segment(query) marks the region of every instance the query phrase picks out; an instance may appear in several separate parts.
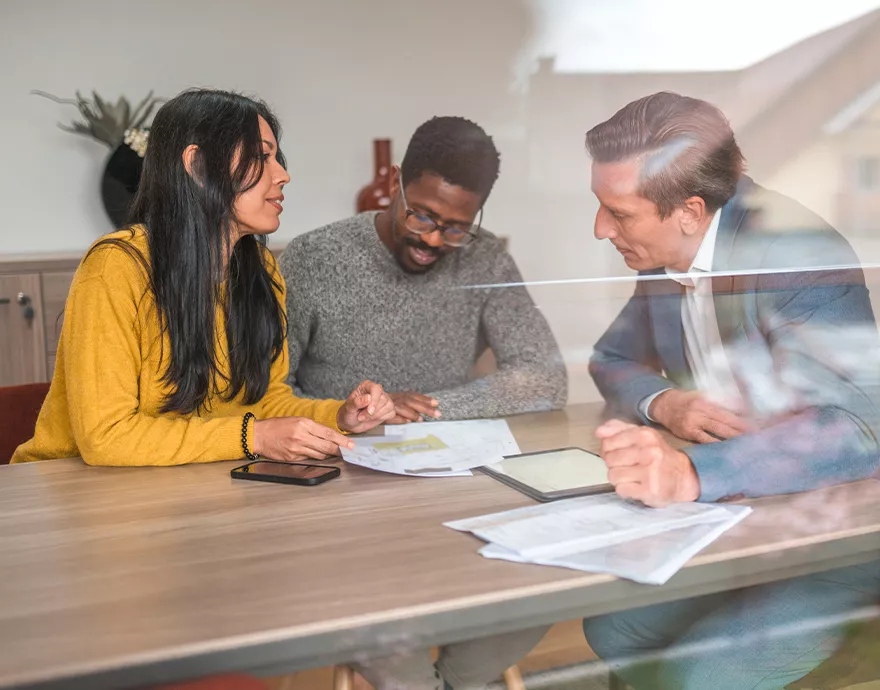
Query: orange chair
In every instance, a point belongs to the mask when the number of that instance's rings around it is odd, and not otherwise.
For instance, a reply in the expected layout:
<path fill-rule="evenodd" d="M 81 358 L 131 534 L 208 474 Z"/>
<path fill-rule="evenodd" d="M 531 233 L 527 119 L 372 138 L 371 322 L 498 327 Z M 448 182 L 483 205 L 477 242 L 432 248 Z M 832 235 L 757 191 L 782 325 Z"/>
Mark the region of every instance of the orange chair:
<path fill-rule="evenodd" d="M 8 464 L 16 448 L 33 436 L 38 415 L 49 389 L 49 383 L 38 383 L 0 388 L 0 419 L 4 420 L 0 426 L 0 464 Z"/>

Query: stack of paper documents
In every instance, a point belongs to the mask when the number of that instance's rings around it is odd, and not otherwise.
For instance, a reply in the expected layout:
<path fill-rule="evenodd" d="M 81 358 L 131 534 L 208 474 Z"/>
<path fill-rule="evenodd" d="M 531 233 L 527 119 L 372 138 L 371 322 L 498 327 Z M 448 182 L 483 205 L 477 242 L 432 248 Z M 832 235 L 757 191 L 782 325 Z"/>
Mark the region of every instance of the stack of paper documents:
<path fill-rule="evenodd" d="M 342 449 L 343 458 L 350 463 L 385 472 L 415 476 L 454 476 L 471 475 L 470 468 L 501 462 L 504 456 L 519 454 L 519 449 L 505 420 L 478 420 L 454 422 L 428 422 L 386 427 L 385 437 L 366 437 L 355 439 L 355 449 Z"/>
<path fill-rule="evenodd" d="M 479 551 L 484 557 L 563 567 L 590 572 L 603 572 L 648 584 L 663 584 L 693 556 L 750 513 L 752 509 L 744 506 L 690 503 L 675 504 L 664 509 L 653 509 L 620 498 L 613 493 L 559 501 L 447 523 L 446 527 L 472 533 L 490 543 Z"/>

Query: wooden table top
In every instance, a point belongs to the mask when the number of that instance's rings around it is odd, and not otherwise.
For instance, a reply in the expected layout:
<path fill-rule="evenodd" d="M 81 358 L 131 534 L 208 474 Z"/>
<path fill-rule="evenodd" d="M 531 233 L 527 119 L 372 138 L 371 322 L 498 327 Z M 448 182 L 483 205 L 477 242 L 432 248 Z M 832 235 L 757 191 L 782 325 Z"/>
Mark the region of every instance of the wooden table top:
<path fill-rule="evenodd" d="M 477 554 L 479 540 L 443 527 L 442 522 L 530 504 L 530 499 L 485 476 L 437 479 L 398 477 L 346 465 L 340 478 L 314 488 L 231 480 L 231 462 L 167 468 L 95 468 L 73 459 L 0 467 L 0 688 L 129 688 L 234 669 L 269 674 L 341 662 L 403 648 L 420 647 L 743 586 L 880 557 L 880 482 L 871 480 L 805 494 L 752 501 L 754 513 L 695 558 L 663 587 L 641 585 L 604 575 L 484 559 Z M 509 421 L 523 452 L 574 445 L 594 449 L 600 406 L 579 404 L 558 412 L 519 416 Z"/>

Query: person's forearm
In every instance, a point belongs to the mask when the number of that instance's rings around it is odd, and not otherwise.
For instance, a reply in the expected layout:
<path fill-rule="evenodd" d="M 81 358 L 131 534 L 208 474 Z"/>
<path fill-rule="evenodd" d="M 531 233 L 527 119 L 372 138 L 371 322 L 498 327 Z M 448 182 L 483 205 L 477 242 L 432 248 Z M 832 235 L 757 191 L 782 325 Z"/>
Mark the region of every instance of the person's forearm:
<path fill-rule="evenodd" d="M 287 384 L 291 387 L 293 393 L 296 397 L 304 399 L 324 399 L 320 397 L 308 394 L 299 386 L 298 382 L 294 376 L 290 376 L 287 380 Z"/>
<path fill-rule="evenodd" d="M 241 441 L 242 417 L 237 416 L 207 419 L 198 417 L 185 418 L 168 415 L 152 416 L 136 412 L 118 419 L 102 419 L 100 425 L 84 423 L 79 415 L 75 415 L 73 426 L 81 456 L 87 464 L 101 466 L 163 466 L 237 459 L 244 455 Z"/>
<path fill-rule="evenodd" d="M 611 406 L 616 414 L 645 424 L 651 421 L 640 406 L 642 402 L 670 388 L 670 381 L 651 368 L 641 363 L 600 352 L 596 352 L 591 359 L 589 369 L 591 376 L 604 400 Z"/>
<path fill-rule="evenodd" d="M 295 375 L 289 374 L 290 370 L 284 351 L 272 364 L 270 385 L 259 404 L 258 417 L 264 418 L 296 416 L 307 417 L 332 428 L 337 428 L 337 414 L 343 401 L 327 400 L 304 395 L 296 388 L 291 388 L 288 382 L 295 381 Z"/>
<path fill-rule="evenodd" d="M 504 369 L 458 387 L 428 393 L 438 401 L 442 420 L 447 420 L 501 417 L 523 413 L 559 409 L 565 405 L 567 397 L 567 374 L 563 364 L 550 367 L 527 367 L 512 369 Z"/>
<path fill-rule="evenodd" d="M 712 501 L 731 496 L 753 497 L 806 491 L 830 485 L 854 481 L 871 476 L 880 470 L 880 451 L 877 440 L 857 418 L 839 407 L 815 407 L 803 411 L 781 422 L 756 433 L 746 434 L 721 442 L 696 445 L 684 449 L 691 459 L 700 479 L 702 501 Z"/>

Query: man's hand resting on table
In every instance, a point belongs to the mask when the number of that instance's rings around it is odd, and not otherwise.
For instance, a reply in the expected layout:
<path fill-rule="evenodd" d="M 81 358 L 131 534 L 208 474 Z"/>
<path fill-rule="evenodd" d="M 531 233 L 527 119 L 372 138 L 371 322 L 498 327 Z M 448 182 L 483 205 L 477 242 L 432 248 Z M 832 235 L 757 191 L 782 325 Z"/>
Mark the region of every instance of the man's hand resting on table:
<path fill-rule="evenodd" d="M 700 495 L 699 479 L 689 457 L 668 444 L 657 431 L 648 427 L 634 425 L 615 419 L 605 423 L 596 430 L 596 436 L 601 442 L 600 454 L 609 469 L 608 478 L 620 497 L 640 501 L 650 507 L 663 507 L 672 503 L 696 501 Z"/>
<path fill-rule="evenodd" d="M 441 414 L 438 401 L 428 396 L 413 392 L 399 392 L 388 394 L 394 404 L 395 416 L 386 423 L 391 424 L 404 424 L 412 422 L 421 422 L 424 416 L 435 418 L 439 418 Z"/>
<path fill-rule="evenodd" d="M 751 430 L 750 423 L 735 413 L 707 400 L 698 392 L 671 389 L 661 393 L 652 401 L 648 411 L 649 418 L 666 428 L 676 436 L 683 439 L 700 443 L 708 443 L 731 438 Z"/>

